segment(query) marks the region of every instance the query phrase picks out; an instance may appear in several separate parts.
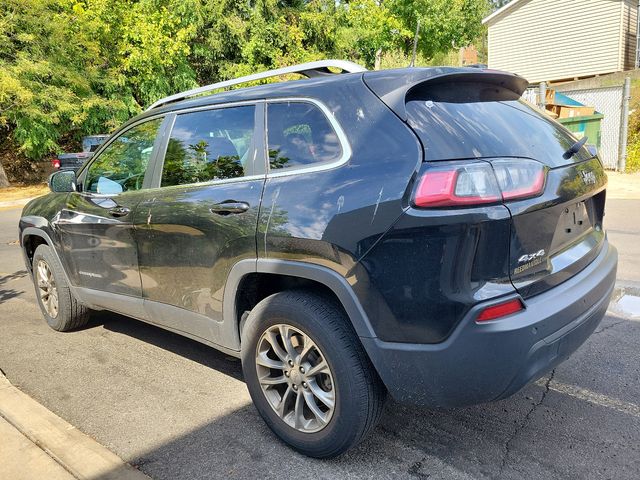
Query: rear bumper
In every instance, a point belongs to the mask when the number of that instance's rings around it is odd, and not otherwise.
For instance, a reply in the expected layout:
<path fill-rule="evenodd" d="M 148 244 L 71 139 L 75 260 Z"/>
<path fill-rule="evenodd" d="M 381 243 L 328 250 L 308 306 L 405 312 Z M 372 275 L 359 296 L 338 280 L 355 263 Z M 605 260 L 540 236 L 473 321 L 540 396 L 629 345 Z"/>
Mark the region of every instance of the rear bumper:
<path fill-rule="evenodd" d="M 606 241 L 596 259 L 577 275 L 550 290 L 525 300 L 526 309 L 522 312 L 500 320 L 479 324 L 475 322 L 476 315 L 486 305 L 478 305 L 469 312 L 446 341 L 436 344 L 414 344 L 385 342 L 375 338 L 361 339 L 373 363 L 392 396 L 398 401 L 417 405 L 450 407 L 470 405 L 504 398 L 513 394 L 529 383 L 539 378 L 571 355 L 594 331 L 606 312 L 615 283 L 617 264 L 617 250 Z"/>

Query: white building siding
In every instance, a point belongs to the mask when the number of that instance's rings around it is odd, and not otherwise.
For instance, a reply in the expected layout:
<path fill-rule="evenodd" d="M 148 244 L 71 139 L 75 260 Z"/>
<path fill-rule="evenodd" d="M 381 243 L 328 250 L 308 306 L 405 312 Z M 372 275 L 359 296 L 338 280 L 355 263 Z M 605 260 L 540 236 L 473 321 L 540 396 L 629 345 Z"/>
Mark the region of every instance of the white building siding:
<path fill-rule="evenodd" d="M 622 30 L 622 24 L 626 12 L 624 8 L 632 4 L 632 0 L 520 0 L 519 4 L 507 10 L 490 21 L 488 38 L 489 56 L 488 63 L 490 68 L 507 70 L 518 74 L 533 82 L 557 80 L 613 72 L 622 70 L 628 56 L 628 41 Z M 628 24 L 632 23 L 630 11 Z"/>
<path fill-rule="evenodd" d="M 622 54 L 623 56 L 622 60 L 623 70 L 635 69 L 635 59 L 637 43 L 638 11 L 638 4 L 637 0 L 625 0 L 623 11 L 622 29 L 623 33 L 623 42 L 624 42 Z"/>

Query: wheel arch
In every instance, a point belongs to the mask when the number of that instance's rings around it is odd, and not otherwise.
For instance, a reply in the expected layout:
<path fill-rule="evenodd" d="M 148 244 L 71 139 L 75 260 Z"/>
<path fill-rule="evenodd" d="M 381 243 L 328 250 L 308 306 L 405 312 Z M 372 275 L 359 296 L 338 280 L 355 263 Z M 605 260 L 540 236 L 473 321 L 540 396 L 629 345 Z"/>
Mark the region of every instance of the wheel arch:
<path fill-rule="evenodd" d="M 66 280 L 69 286 L 72 287 L 72 285 L 65 269 L 62 261 L 53 241 L 48 233 L 37 227 L 27 227 L 22 230 L 20 241 L 21 239 L 21 247 L 25 262 L 25 264 L 29 272 L 32 273 L 32 262 L 34 253 L 38 246 L 43 245 L 49 246 L 58 260 L 61 266 Z"/>
<path fill-rule="evenodd" d="M 54 245 L 52 240 L 47 233 L 36 227 L 27 227 L 22 231 L 21 238 L 21 245 L 26 265 L 29 271 L 32 271 L 32 265 L 33 256 L 37 247 L 44 244 L 50 247 L 55 251 Z"/>
<path fill-rule="evenodd" d="M 337 272 L 324 266 L 303 262 L 275 259 L 248 259 L 236 263 L 228 275 L 223 294 L 223 316 L 225 336 L 225 342 L 229 348 L 240 350 L 240 327 L 246 304 L 251 306 L 270 294 L 283 289 L 276 288 L 266 295 L 256 295 L 251 297 L 253 301 L 244 300 L 245 289 L 252 286 L 247 283 L 258 276 L 263 276 L 280 282 L 285 285 L 292 285 L 298 287 L 312 286 L 317 287 L 320 293 L 330 293 L 336 299 L 347 315 L 358 337 L 374 338 L 375 334 L 370 322 L 355 293 L 345 278 Z"/>

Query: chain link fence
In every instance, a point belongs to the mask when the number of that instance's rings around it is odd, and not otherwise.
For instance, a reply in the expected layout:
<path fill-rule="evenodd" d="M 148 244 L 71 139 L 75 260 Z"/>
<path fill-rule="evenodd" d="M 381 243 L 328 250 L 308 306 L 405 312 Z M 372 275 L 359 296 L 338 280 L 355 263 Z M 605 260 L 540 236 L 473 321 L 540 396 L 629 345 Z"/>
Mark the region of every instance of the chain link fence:
<path fill-rule="evenodd" d="M 566 88 L 560 86 L 529 88 L 523 95 L 524 99 L 542 108 L 540 91 L 544 92 L 547 88 L 551 88 L 586 106 L 593 106 L 597 112 L 604 115 L 601 124 L 601 130 L 599 156 L 606 168 L 624 170 L 624 166 L 626 154 L 627 130 L 627 124 L 624 120 L 628 115 L 628 107 L 629 95 L 625 93 L 625 85 L 620 85 L 608 87 L 576 89 Z"/>

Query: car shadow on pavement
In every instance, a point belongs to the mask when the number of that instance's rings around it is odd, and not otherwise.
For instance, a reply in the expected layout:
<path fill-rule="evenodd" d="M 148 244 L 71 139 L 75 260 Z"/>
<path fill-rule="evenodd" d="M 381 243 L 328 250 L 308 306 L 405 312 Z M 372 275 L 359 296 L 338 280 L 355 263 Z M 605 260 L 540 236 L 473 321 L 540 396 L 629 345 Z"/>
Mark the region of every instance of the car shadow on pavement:
<path fill-rule="evenodd" d="M 25 277 L 28 273 L 25 269 L 11 274 L 4 275 L 0 275 L 0 305 L 6 301 L 17 297 L 23 294 L 25 292 L 22 290 L 18 290 L 11 288 L 5 288 L 5 285 L 13 280 L 19 279 Z"/>
<path fill-rule="evenodd" d="M 465 439 L 445 430 L 443 424 L 461 421 L 457 413 L 443 411 L 434 413 L 441 419 L 437 422 L 424 409 L 410 409 L 410 415 L 420 418 L 428 414 L 429 422 L 426 426 L 424 420 L 418 423 L 408 418 L 398 424 L 398 420 L 408 411 L 391 402 L 387 407 L 381 425 L 360 445 L 346 454 L 335 459 L 321 460 L 306 457 L 293 451 L 281 442 L 266 426 L 252 405 L 246 406 L 128 461 L 151 477 L 159 479 L 184 479 L 201 480 L 213 478 L 238 479 L 260 478 L 278 480 L 300 478 L 303 471 L 305 478 L 331 479 L 414 478 L 420 479 L 433 478 L 448 479 L 498 477 L 501 465 L 501 444 L 486 443 L 474 444 L 475 436 Z M 466 471 L 456 466 L 452 457 L 461 453 L 469 458 L 485 457 L 484 471 Z M 421 436 L 421 441 L 415 444 L 407 441 L 402 429 L 409 429 L 412 436 Z"/>
<path fill-rule="evenodd" d="M 557 413 L 546 408 L 532 408 L 543 397 L 543 388 L 531 386 L 515 397 L 489 405 L 451 410 L 404 407 L 391 402 L 387 406 L 381 423 L 364 442 L 344 455 L 334 459 L 318 460 L 298 454 L 279 441 L 263 422 L 252 405 L 245 406 L 155 448 L 127 460 L 154 479 L 195 480 L 215 478 L 236 479 L 292 479 L 301 477 L 323 479 L 480 479 L 547 478 L 568 479 L 607 478 L 594 465 L 604 461 L 618 474 L 615 478 L 637 478 L 634 466 L 627 461 L 633 453 L 633 446 L 600 444 L 595 451 L 581 439 L 589 434 L 589 422 L 584 422 L 576 436 L 568 434 L 567 429 L 549 422 Z M 552 404 L 559 400 L 556 394 Z"/>
<path fill-rule="evenodd" d="M 128 461 L 155 479 L 178 479 L 202 480 L 211 478 L 240 479 L 257 478 L 278 480 L 299 478 L 302 471 L 305 478 L 332 479 L 428 479 L 524 478 L 531 474 L 535 478 L 590 479 L 589 470 L 581 462 L 581 453 L 563 438 L 555 438 L 552 446 L 537 445 L 536 436 L 529 432 L 518 434 L 530 404 L 523 397 L 497 403 L 499 408 L 484 406 L 453 410 L 430 410 L 418 408 L 406 408 L 391 402 L 387 406 L 381 423 L 364 442 L 346 454 L 335 459 L 321 460 L 306 457 L 295 452 L 279 441 L 263 422 L 252 405 L 241 408 Z M 553 446 L 556 452 L 548 457 L 534 458 L 528 450 L 533 447 L 537 450 Z M 516 417 L 503 413 L 512 410 L 520 412 Z"/>
<path fill-rule="evenodd" d="M 110 331 L 130 336 L 143 342 L 148 343 L 205 366 L 218 371 L 238 380 L 242 380 L 241 365 L 239 359 L 232 357 L 204 344 L 172 332 L 165 330 L 160 327 L 110 312 L 94 312 L 86 328 L 101 326 Z"/>
<path fill-rule="evenodd" d="M 635 462 L 637 435 L 632 433 L 628 440 L 620 443 L 619 432 L 635 431 L 636 418 L 604 410 L 602 406 L 569 397 L 549 388 L 549 381 L 526 387 L 511 398 L 488 404 L 456 409 L 430 409 L 406 406 L 389 401 L 380 424 L 364 442 L 341 457 L 328 460 L 311 459 L 295 452 L 279 441 L 262 420 L 254 407 L 241 401 L 238 407 L 192 425 L 181 434 L 168 436 L 149 449 L 136 451 L 125 460 L 155 479 L 182 479 L 239 478 L 284 479 L 306 477 L 327 479 L 414 478 L 418 479 L 527 478 L 558 478 L 569 479 L 602 478 L 605 471 L 616 471 L 615 478 L 637 478 Z M 130 336 L 241 380 L 240 362 L 197 342 L 148 324 L 110 313 L 95 313 L 90 325 Z M 571 372 L 572 383 L 577 383 L 579 377 L 573 369 L 584 370 L 589 354 L 588 345 L 563 366 L 564 372 Z M 618 323 L 609 319 L 601 331 L 608 335 Z M 176 412 L 186 423 L 193 421 L 189 411 Z M 605 337 L 596 335 L 590 341 L 596 350 Z M 157 417 L 155 431 L 165 431 L 161 423 L 167 421 Z M 635 324 L 628 323 L 627 328 L 637 328 Z M 166 430 L 174 426 L 167 423 Z"/>

